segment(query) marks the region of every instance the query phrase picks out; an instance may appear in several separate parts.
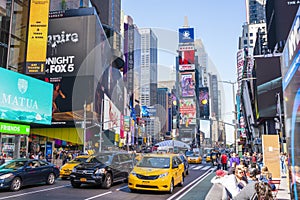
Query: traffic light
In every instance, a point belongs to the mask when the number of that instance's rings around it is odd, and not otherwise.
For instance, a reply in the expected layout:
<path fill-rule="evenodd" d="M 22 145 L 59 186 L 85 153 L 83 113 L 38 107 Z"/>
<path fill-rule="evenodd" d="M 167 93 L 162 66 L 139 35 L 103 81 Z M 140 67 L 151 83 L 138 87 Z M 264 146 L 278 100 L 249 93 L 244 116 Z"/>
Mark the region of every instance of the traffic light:
<path fill-rule="evenodd" d="M 208 119 L 210 114 L 209 105 L 209 92 L 208 87 L 203 87 L 199 88 L 199 100 L 200 114 L 200 118 Z"/>

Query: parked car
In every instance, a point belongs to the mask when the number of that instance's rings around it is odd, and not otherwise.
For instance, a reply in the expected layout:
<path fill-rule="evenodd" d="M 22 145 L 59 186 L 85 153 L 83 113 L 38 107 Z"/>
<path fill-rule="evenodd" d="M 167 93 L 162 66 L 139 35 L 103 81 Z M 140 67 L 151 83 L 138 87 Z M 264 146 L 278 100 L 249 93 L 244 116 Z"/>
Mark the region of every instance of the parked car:
<path fill-rule="evenodd" d="M 192 164 L 190 163 L 194 163 L 198 164 L 202 163 L 202 158 L 199 152 L 189 151 L 187 151 L 186 154 L 188 162 L 188 163 Z"/>
<path fill-rule="evenodd" d="M 0 166 L 0 188 L 8 188 L 12 191 L 18 191 L 23 186 L 36 184 L 44 182 L 50 185 L 54 184 L 57 177 L 59 177 L 59 168 L 56 166 L 48 162 L 43 160 L 31 159 L 22 158 L 20 159 L 14 159 L 7 162 Z"/>
<path fill-rule="evenodd" d="M 174 154 L 146 154 L 142 159 L 134 168 L 130 174 L 128 180 L 128 186 L 131 191 L 134 192 L 137 190 L 166 191 L 172 193 L 175 185 L 183 185 L 184 179 L 184 165 L 178 155 Z"/>
<path fill-rule="evenodd" d="M 104 188 L 110 188 L 113 183 L 127 180 L 130 173 L 134 166 L 134 162 L 131 155 L 126 152 L 102 152 L 92 156 L 86 160 L 86 162 L 80 164 L 74 167 L 70 176 L 71 185 L 75 188 L 81 187 L 81 184 L 95 184 L 99 185 Z"/>
<path fill-rule="evenodd" d="M 184 172 L 185 176 L 189 174 L 189 170 L 188 172 L 189 167 L 189 163 L 186 156 L 183 154 L 179 154 L 179 158 L 181 159 L 184 164 Z"/>
<path fill-rule="evenodd" d="M 64 180 L 65 179 L 69 178 L 70 175 L 74 167 L 81 163 L 86 161 L 90 156 L 91 155 L 79 155 L 79 156 L 63 165 L 60 169 L 60 178 Z"/>

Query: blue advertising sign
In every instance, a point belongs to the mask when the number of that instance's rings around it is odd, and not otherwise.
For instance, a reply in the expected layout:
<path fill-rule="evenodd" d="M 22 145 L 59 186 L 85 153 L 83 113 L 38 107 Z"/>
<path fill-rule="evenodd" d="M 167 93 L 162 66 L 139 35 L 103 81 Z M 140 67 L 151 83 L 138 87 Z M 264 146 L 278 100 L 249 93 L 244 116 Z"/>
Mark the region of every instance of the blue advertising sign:
<path fill-rule="evenodd" d="M 6 120 L 26 122 L 41 124 L 51 124 L 52 112 L 52 102 L 53 88 L 52 84 L 18 73 L 5 69 L 0 67 L 0 119 Z"/>
<path fill-rule="evenodd" d="M 194 28 L 180 28 L 179 31 L 179 43 L 189 43 L 194 42 Z"/>

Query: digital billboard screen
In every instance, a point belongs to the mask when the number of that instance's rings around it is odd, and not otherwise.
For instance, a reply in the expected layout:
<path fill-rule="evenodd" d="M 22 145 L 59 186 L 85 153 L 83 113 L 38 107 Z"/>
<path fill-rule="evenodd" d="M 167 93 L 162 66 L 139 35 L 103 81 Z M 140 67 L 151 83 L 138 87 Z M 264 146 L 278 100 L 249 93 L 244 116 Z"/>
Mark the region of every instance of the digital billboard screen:
<path fill-rule="evenodd" d="M 194 28 L 180 28 L 179 31 L 179 43 L 189 43 L 194 42 Z"/>
<path fill-rule="evenodd" d="M 7 120 L 25 122 L 41 124 L 51 124 L 52 109 L 52 94 L 53 88 L 52 84 L 46 83 L 40 80 L 18 73 L 5 69 L 0 67 L 0 119 Z"/>
<path fill-rule="evenodd" d="M 195 96 L 195 74 L 193 73 L 181 73 L 180 76 L 180 80 L 181 96 L 184 97 L 191 97 Z"/>
<path fill-rule="evenodd" d="M 209 103 L 209 92 L 208 87 L 202 87 L 200 88 L 199 89 L 199 100 L 200 116 L 202 118 L 206 118 L 208 119 L 210 114 Z"/>
<path fill-rule="evenodd" d="M 184 125 L 189 126 L 189 124 L 195 124 L 196 122 L 196 103 L 194 99 L 192 98 L 186 98 L 184 99 L 180 99 L 180 104 L 179 108 L 180 116 L 180 124 Z"/>

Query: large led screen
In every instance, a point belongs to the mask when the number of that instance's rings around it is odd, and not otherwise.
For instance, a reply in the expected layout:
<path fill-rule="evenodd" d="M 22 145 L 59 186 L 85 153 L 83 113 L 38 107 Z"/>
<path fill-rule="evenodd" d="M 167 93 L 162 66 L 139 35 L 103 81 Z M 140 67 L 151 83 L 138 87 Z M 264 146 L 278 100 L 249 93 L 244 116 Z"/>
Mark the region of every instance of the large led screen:
<path fill-rule="evenodd" d="M 46 83 L 37 79 L 5 69 L 0 67 L 0 119 L 7 120 L 25 122 L 41 124 L 51 124 L 52 106 L 52 94 L 53 88 L 52 84 Z"/>
<path fill-rule="evenodd" d="M 181 73 L 180 76 L 180 80 L 181 96 L 184 97 L 191 97 L 195 96 L 195 74 L 193 73 Z"/>
<path fill-rule="evenodd" d="M 179 43 L 189 43 L 194 42 L 194 28 L 180 28 L 179 31 Z"/>
<path fill-rule="evenodd" d="M 194 70 L 195 68 L 195 51 L 193 50 L 186 50 L 184 51 L 179 51 L 179 69 L 180 71 L 189 70 Z"/>
<path fill-rule="evenodd" d="M 179 108 L 180 116 L 180 124 L 183 124 L 187 126 L 190 124 L 195 124 L 196 122 L 196 104 L 194 99 L 192 98 L 187 98 L 183 99 L 180 99 L 180 104 Z"/>
<path fill-rule="evenodd" d="M 111 100 L 106 96 L 108 95 L 104 95 L 104 113 L 103 126 L 104 130 L 112 129 L 116 130 L 119 134 L 120 127 L 121 115 L 121 113 Z"/>

